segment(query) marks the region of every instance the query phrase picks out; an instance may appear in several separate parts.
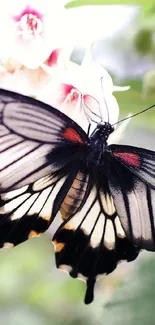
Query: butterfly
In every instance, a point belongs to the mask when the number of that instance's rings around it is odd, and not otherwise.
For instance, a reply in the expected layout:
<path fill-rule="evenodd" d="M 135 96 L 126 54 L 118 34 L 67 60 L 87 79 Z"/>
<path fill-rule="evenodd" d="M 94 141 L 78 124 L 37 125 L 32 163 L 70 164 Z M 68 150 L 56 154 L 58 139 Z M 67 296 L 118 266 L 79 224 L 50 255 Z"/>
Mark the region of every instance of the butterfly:
<path fill-rule="evenodd" d="M 39 101 L 16 93 L 1 89 L 0 94 L 0 233 L 0 247 L 12 247 L 32 237 L 41 235 L 60 214 L 61 222 L 53 237 L 56 257 L 56 264 L 58 268 L 68 271 L 73 278 L 79 278 L 85 280 L 87 285 L 85 300 L 86 305 L 93 301 L 95 281 L 102 275 L 111 273 L 121 260 L 132 261 L 137 257 L 141 249 L 155 251 L 155 152 L 141 148 L 125 145 L 107 144 L 108 136 L 115 130 L 109 122 L 97 123 L 96 127 L 90 136 L 75 122 L 57 109 Z"/>

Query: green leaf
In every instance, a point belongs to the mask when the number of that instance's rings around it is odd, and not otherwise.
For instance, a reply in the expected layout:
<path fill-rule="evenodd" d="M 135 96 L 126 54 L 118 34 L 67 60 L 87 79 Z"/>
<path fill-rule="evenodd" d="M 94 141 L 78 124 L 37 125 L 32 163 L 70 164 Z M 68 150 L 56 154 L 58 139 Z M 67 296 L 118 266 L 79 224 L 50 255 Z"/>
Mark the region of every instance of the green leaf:
<path fill-rule="evenodd" d="M 71 1 L 64 6 L 69 9 L 69 8 L 73 8 L 81 6 L 90 5 L 99 5 L 122 4 L 124 5 L 129 4 L 135 5 L 135 0 L 122 0 L 124 1 L 118 0 L 74 0 L 76 1 Z M 146 7 L 150 6 L 149 2 L 148 2 L 145 0 L 138 0 L 140 1 L 136 2 L 136 5 L 142 5 Z"/>
<path fill-rule="evenodd" d="M 155 313 L 155 264 L 155 259 L 153 253 L 144 253 L 143 258 L 139 263 L 135 262 L 135 268 L 130 276 L 126 279 L 124 284 L 121 288 L 117 289 L 113 297 L 104 307 L 103 316 L 103 320 L 102 325 L 137 325 L 144 325 L 148 324 L 150 325 L 154 325 Z"/>

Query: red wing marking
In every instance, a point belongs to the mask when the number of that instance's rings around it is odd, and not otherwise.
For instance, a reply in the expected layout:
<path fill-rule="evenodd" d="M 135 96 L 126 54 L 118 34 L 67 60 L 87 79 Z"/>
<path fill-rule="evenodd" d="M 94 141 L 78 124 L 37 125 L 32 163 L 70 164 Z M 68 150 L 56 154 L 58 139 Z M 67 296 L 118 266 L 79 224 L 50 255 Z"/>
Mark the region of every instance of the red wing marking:
<path fill-rule="evenodd" d="M 121 152 L 119 153 L 118 151 L 117 153 L 113 153 L 114 156 L 117 157 L 121 158 L 123 161 L 129 165 L 136 167 L 138 167 L 139 168 L 141 164 L 140 163 L 140 159 L 139 155 L 134 153 Z"/>
<path fill-rule="evenodd" d="M 77 132 L 77 131 L 72 128 L 66 128 L 64 132 L 62 134 L 63 138 L 64 138 L 70 141 L 75 142 L 82 143 L 82 144 L 84 143 L 82 139 L 78 133 Z"/>

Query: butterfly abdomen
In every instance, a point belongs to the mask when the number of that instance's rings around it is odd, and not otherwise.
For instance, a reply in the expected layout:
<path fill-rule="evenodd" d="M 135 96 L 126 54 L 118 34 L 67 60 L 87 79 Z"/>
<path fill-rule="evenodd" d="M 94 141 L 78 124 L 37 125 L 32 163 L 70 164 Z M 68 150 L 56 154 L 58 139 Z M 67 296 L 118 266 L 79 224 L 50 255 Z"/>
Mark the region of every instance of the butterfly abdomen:
<path fill-rule="evenodd" d="M 63 202 L 61 205 L 60 211 L 63 218 L 63 219 L 67 219 L 70 215 L 74 214 L 80 206 L 83 200 L 86 190 L 88 182 L 88 178 L 83 173 L 79 172 L 78 173 L 74 181 Z"/>

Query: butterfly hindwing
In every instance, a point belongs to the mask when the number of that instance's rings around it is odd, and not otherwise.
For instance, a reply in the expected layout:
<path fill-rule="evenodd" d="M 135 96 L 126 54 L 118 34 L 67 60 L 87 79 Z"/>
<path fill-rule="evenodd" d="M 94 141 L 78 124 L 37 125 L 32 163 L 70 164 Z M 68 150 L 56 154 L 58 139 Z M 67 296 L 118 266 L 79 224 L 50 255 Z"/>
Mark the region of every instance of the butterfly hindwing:
<path fill-rule="evenodd" d="M 53 240 L 56 252 L 56 263 L 58 268 L 68 271 L 72 277 L 83 279 L 87 284 L 87 289 L 85 299 L 85 303 L 90 303 L 93 299 L 93 293 L 95 281 L 100 275 L 111 273 L 116 267 L 118 262 L 122 260 L 130 261 L 136 258 L 139 252 L 139 249 L 129 242 L 122 227 L 113 202 L 112 196 L 108 193 L 108 189 L 103 191 L 95 186 L 91 179 L 91 177 L 80 172 L 77 175 L 70 190 L 65 198 L 60 210 L 64 221 L 55 234 Z"/>
<path fill-rule="evenodd" d="M 69 176 L 61 177 L 57 177 L 53 178 L 49 176 L 50 177 L 45 177 L 38 181 L 32 184 L 11 192 L 6 193 L 1 195 L 0 208 L 0 247 L 6 246 L 6 243 L 10 243 L 14 246 L 30 238 L 35 236 L 39 236 L 47 230 L 55 216 L 53 209 L 53 201 L 57 196 L 60 190 L 67 181 Z M 63 191 L 61 191 L 62 199 L 65 197 L 66 193 Z"/>

